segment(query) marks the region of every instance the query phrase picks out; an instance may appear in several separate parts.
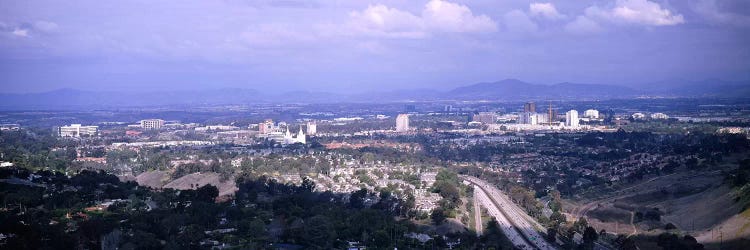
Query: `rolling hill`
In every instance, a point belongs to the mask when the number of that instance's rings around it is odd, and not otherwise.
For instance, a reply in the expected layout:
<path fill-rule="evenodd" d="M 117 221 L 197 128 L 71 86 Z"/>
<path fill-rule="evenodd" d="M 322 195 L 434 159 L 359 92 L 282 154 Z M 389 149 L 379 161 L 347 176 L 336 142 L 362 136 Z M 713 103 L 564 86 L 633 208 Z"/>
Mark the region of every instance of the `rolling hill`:
<path fill-rule="evenodd" d="M 506 79 L 501 81 L 478 83 L 459 87 L 446 91 L 439 91 L 432 89 L 391 90 L 387 91 L 352 94 L 306 91 L 295 91 L 279 93 L 264 93 L 251 89 L 231 88 L 225 89 L 140 92 L 100 92 L 71 89 L 61 89 L 47 92 L 19 94 L 0 94 L 0 109 L 12 110 L 25 109 L 72 109 L 83 108 L 90 109 L 118 107 L 137 107 L 179 105 L 190 106 L 271 103 L 348 103 L 423 101 L 448 100 L 473 101 L 479 100 L 500 101 L 517 101 L 534 99 L 581 100 L 599 100 L 619 98 L 631 98 L 643 96 L 688 97 L 721 97 L 734 98 L 750 96 L 750 83 L 725 81 L 713 79 L 698 81 L 676 80 L 665 81 L 628 87 L 615 85 L 574 83 L 566 82 L 548 85 L 531 83 L 516 79 Z"/>

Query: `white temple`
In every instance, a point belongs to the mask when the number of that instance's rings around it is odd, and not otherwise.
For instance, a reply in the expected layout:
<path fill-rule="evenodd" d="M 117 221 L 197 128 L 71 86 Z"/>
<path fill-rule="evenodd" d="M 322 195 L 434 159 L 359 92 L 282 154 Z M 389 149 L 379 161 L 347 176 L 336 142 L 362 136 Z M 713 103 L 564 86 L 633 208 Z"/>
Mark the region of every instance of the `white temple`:
<path fill-rule="evenodd" d="M 290 133 L 290 129 L 287 128 L 284 138 L 284 144 L 293 144 L 297 143 L 306 144 L 306 137 L 303 131 L 301 125 L 299 129 L 299 130 L 296 136 L 297 137 L 292 137 L 292 134 Z"/>
<path fill-rule="evenodd" d="M 259 136 L 264 137 L 269 140 L 275 141 L 284 145 L 299 143 L 306 144 L 306 136 L 302 129 L 302 125 L 295 137 L 291 132 L 288 126 L 284 124 L 274 125 L 273 121 L 267 120 L 264 122 L 259 124 Z"/>

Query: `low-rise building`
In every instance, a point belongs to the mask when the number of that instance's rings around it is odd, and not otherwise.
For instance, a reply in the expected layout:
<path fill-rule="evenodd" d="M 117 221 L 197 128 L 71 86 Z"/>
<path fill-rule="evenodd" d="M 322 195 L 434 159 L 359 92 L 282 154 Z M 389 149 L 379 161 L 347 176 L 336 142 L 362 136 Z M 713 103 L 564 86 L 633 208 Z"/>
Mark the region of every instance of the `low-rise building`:
<path fill-rule="evenodd" d="M 650 115 L 651 119 L 668 119 L 669 117 L 669 116 L 663 113 L 660 113 L 656 112 L 658 113 L 653 113 Z"/>
<path fill-rule="evenodd" d="M 145 120 L 141 120 L 140 122 L 140 126 L 144 129 L 161 129 L 164 124 L 164 120 L 160 119 L 147 119 Z"/>
<path fill-rule="evenodd" d="M 59 127 L 58 132 L 59 136 L 64 137 L 72 137 L 93 136 L 97 136 L 98 126 L 83 126 L 80 124 L 70 124 L 72 125 Z"/>

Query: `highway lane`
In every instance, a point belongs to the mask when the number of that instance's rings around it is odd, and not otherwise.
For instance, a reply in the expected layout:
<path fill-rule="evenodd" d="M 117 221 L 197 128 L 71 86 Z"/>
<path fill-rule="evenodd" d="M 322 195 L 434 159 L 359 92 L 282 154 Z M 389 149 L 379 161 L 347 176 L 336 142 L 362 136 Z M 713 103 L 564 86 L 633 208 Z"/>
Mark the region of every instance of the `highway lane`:
<path fill-rule="evenodd" d="M 478 178 L 467 176 L 462 176 L 462 177 L 475 185 L 475 189 L 476 191 L 478 186 L 488 198 L 494 202 L 496 209 L 511 225 L 515 227 L 528 242 L 538 249 L 547 250 L 551 250 L 555 249 L 552 245 L 547 242 L 539 232 L 535 228 L 539 227 L 539 223 L 535 221 L 529 216 L 519 207 L 514 203 L 503 193 L 492 185 Z"/>
<path fill-rule="evenodd" d="M 530 243 L 515 229 L 510 221 L 502 214 L 483 190 L 479 188 L 474 188 L 474 195 L 478 200 L 481 204 L 481 205 L 487 209 L 489 214 L 495 218 L 500 228 L 504 234 L 508 237 L 512 244 L 518 248 L 523 249 L 534 249 Z"/>

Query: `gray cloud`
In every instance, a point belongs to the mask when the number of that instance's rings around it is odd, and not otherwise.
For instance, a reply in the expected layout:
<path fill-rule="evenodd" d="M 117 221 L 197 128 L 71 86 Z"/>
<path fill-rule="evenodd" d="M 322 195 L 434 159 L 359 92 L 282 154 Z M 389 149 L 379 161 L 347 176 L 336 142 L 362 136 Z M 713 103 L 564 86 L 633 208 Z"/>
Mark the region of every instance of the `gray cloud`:
<path fill-rule="evenodd" d="M 6 91 L 38 91 L 64 87 L 101 89 L 118 88 L 202 88 L 216 86 L 280 89 L 295 88 L 332 91 L 352 89 L 411 88 L 444 88 L 461 84 L 513 77 L 536 82 L 576 81 L 625 84 L 674 77 L 750 78 L 746 70 L 750 64 L 747 31 L 747 11 L 741 11 L 745 0 L 693 0 L 671 4 L 662 0 L 506 1 L 425 0 L 417 1 L 390 0 L 344 1 L 255 1 L 233 0 L 216 1 L 176 0 L 155 1 L 26 0 L 19 2 L 0 1 L 0 81 Z"/>

